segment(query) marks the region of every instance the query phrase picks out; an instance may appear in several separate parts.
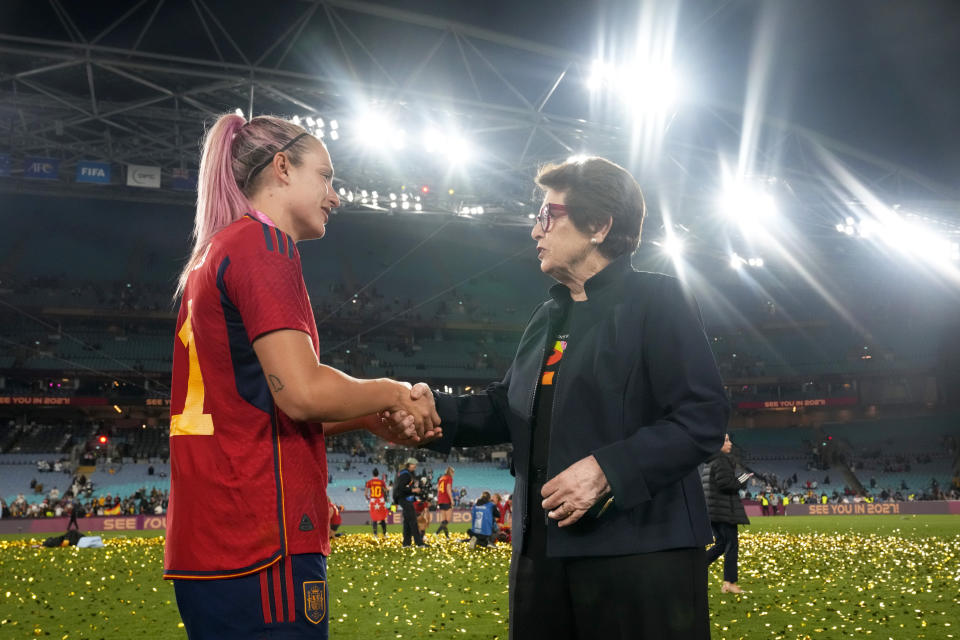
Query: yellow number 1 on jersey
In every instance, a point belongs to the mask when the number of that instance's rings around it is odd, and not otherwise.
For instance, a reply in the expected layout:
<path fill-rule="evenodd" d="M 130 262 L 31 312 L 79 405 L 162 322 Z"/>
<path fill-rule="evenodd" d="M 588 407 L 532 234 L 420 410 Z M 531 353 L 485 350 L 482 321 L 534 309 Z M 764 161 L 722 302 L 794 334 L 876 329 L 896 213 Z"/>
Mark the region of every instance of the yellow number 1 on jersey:
<path fill-rule="evenodd" d="M 188 350 L 188 367 L 187 390 L 183 413 L 171 416 L 170 435 L 213 435 L 214 429 L 212 415 L 203 413 L 205 390 L 197 353 L 197 349 L 192 327 L 192 300 L 187 300 L 188 310 L 187 316 L 178 334 L 180 340 Z"/>

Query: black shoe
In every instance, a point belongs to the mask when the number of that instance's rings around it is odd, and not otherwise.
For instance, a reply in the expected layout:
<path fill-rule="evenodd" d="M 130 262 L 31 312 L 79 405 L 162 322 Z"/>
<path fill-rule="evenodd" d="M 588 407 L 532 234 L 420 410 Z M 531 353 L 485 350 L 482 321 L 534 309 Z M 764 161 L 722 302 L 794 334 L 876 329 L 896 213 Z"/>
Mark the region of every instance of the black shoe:
<path fill-rule="evenodd" d="M 419 547 L 429 547 L 432 546 L 426 543 L 422 543 L 417 545 Z"/>

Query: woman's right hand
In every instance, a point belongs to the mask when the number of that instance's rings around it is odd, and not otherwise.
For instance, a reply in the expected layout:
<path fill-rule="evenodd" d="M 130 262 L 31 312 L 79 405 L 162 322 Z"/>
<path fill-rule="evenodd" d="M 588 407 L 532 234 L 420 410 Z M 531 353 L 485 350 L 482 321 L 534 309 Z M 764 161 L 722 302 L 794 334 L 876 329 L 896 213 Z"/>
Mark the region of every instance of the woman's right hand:
<path fill-rule="evenodd" d="M 388 410 L 391 416 L 409 415 L 413 417 L 417 432 L 421 439 L 430 439 L 435 437 L 439 434 L 441 421 L 436 409 L 433 395 L 425 384 L 419 383 L 415 386 L 402 382 L 397 382 L 397 397 L 395 402 Z"/>

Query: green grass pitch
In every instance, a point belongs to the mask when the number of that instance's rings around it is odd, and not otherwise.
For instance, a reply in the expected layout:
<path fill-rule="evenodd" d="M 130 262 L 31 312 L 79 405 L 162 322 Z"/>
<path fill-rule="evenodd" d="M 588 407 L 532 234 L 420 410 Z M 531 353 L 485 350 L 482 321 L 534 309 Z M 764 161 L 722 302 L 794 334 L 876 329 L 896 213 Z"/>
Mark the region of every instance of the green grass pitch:
<path fill-rule="evenodd" d="M 740 584 L 748 592 L 741 596 L 720 593 L 722 559 L 710 567 L 711 623 L 714 640 L 872 638 L 900 640 L 960 638 L 960 519 L 956 516 L 762 517 L 741 530 Z M 401 549 L 396 525 L 388 541 L 374 541 L 365 527 L 346 527 L 346 534 L 335 541 L 330 562 L 330 626 L 332 638 L 506 638 L 509 549 L 471 550 L 455 541 L 466 526 L 460 525 L 451 542 L 430 536 L 431 549 Z M 29 536 L 8 536 L 0 540 L 0 638 L 184 639 L 171 584 L 162 580 L 162 537 L 125 534 L 106 537 L 108 547 L 97 550 L 35 548 Z"/>

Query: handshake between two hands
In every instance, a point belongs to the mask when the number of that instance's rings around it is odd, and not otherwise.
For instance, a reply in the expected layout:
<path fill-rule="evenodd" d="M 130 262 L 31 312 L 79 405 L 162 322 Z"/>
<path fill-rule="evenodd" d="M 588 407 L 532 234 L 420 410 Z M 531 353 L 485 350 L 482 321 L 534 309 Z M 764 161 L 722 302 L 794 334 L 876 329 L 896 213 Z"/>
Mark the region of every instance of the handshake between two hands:
<path fill-rule="evenodd" d="M 441 437 L 440 418 L 436 410 L 434 397 L 428 385 L 422 382 L 415 385 L 398 382 L 409 390 L 409 395 L 402 394 L 395 405 L 379 414 L 379 429 L 375 434 L 400 445 L 413 446 L 423 444 Z"/>

